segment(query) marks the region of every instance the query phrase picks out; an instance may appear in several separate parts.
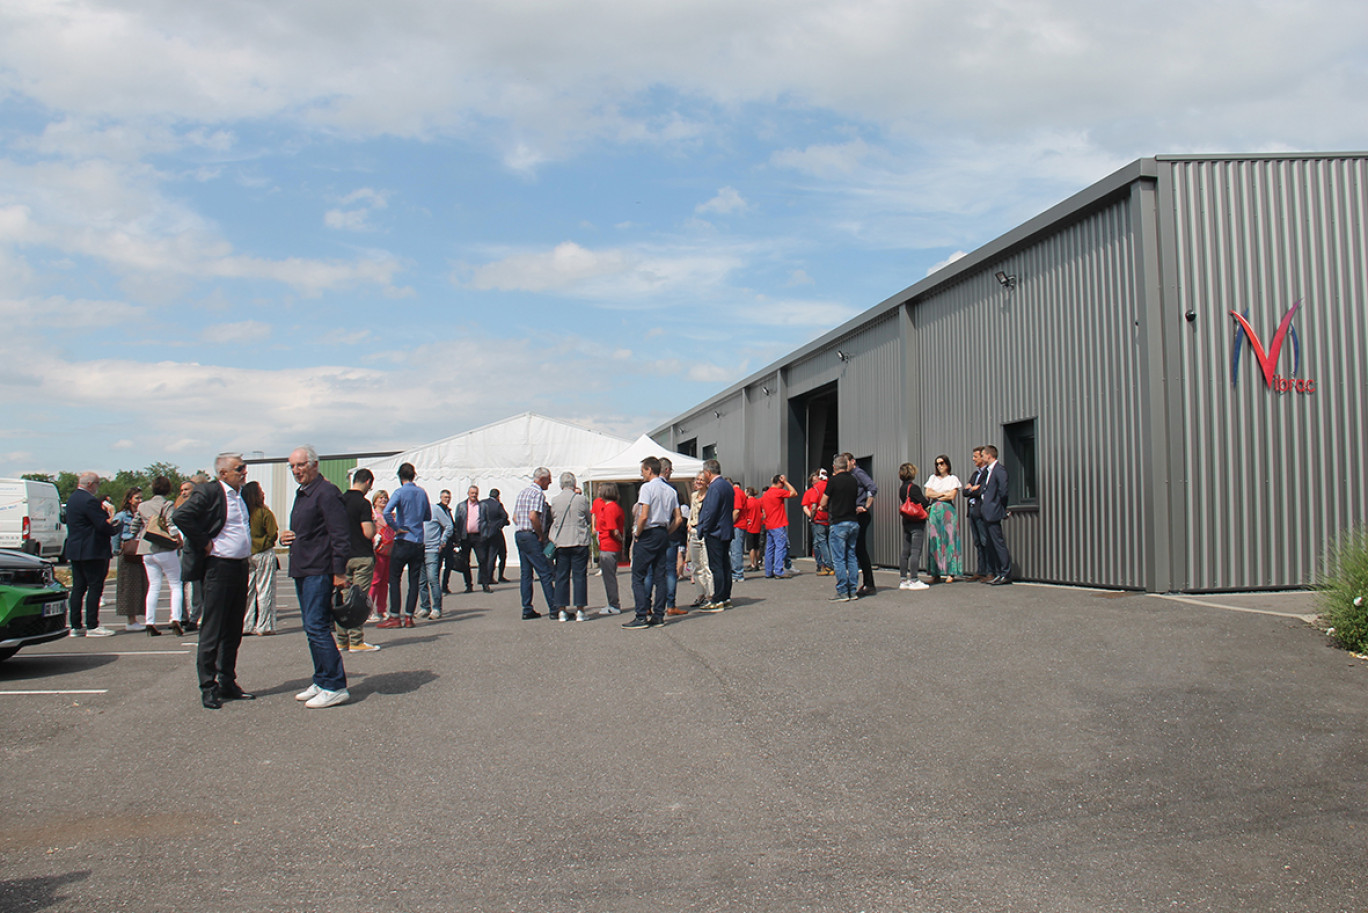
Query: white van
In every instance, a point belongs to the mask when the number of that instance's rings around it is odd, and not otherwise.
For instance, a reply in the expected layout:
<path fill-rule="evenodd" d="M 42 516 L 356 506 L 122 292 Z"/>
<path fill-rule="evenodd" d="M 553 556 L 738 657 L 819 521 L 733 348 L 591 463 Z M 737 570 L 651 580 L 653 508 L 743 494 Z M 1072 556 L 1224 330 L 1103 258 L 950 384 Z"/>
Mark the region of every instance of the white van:
<path fill-rule="evenodd" d="M 19 479 L 0 479 L 0 548 L 20 549 L 32 555 L 56 558 L 63 554 L 67 532 L 57 488 L 52 483 Z"/>

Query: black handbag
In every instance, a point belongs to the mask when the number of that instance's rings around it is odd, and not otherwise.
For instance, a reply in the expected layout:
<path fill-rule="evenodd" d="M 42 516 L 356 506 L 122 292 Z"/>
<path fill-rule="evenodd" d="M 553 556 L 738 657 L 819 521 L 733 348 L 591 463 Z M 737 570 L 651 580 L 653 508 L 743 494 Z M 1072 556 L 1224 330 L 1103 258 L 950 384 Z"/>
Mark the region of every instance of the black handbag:
<path fill-rule="evenodd" d="M 372 612 L 372 604 L 368 595 L 361 587 L 353 585 L 342 590 L 334 589 L 331 605 L 331 612 L 336 623 L 343 628 L 350 629 L 362 627 Z"/>

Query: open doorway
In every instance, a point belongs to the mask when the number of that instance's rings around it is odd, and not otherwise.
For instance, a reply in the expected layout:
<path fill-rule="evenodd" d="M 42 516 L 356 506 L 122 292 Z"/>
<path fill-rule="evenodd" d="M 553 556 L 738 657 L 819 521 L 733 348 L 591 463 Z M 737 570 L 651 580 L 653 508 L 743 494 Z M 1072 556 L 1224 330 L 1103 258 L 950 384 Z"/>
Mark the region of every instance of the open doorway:
<path fill-rule="evenodd" d="M 802 472 L 804 481 L 807 473 L 823 467 L 830 471 L 832 459 L 839 445 L 839 424 L 837 383 L 833 382 L 794 400 L 802 443 L 799 455 L 801 466 L 794 468 L 796 472 Z"/>
<path fill-rule="evenodd" d="M 839 431 L 837 382 L 833 382 L 790 400 L 788 474 L 791 482 L 800 494 L 806 490 L 808 473 L 823 468 L 829 470 L 838 445 Z M 790 512 L 790 541 L 801 546 L 793 549 L 794 555 L 807 555 L 811 553 L 811 532 L 800 511 L 794 510 Z M 797 530 L 792 528 L 795 522 L 799 523 Z"/>

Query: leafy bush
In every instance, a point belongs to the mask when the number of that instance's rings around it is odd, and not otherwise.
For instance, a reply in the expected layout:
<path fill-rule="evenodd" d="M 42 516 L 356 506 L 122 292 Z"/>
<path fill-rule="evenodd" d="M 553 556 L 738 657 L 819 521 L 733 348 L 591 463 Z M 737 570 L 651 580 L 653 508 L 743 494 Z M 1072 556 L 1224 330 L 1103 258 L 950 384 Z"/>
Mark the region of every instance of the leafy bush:
<path fill-rule="evenodd" d="M 1320 586 L 1325 620 L 1333 630 L 1333 636 L 1345 647 L 1358 653 L 1368 653 L 1368 529 L 1359 529 L 1350 532 L 1327 556 Z"/>

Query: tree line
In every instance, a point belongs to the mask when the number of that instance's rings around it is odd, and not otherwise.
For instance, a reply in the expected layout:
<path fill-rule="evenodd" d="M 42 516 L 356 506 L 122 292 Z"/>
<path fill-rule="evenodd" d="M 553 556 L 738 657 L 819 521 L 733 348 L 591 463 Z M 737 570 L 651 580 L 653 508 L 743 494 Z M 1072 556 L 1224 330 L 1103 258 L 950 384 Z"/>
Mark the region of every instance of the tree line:
<path fill-rule="evenodd" d="M 101 478 L 98 494 L 101 498 L 108 498 L 117 505 L 121 504 L 128 491 L 134 488 L 141 489 L 145 498 L 151 497 L 151 483 L 159 476 L 165 476 L 171 481 L 173 498 L 181 483 L 199 474 L 208 476 L 202 469 L 195 473 L 183 474 L 178 466 L 165 462 L 155 462 L 140 470 L 118 470 L 113 477 Z M 78 484 L 79 473 L 62 471 L 54 475 L 43 473 L 28 473 L 23 475 L 22 479 L 52 483 L 56 486 L 61 500 L 64 504 Z"/>

